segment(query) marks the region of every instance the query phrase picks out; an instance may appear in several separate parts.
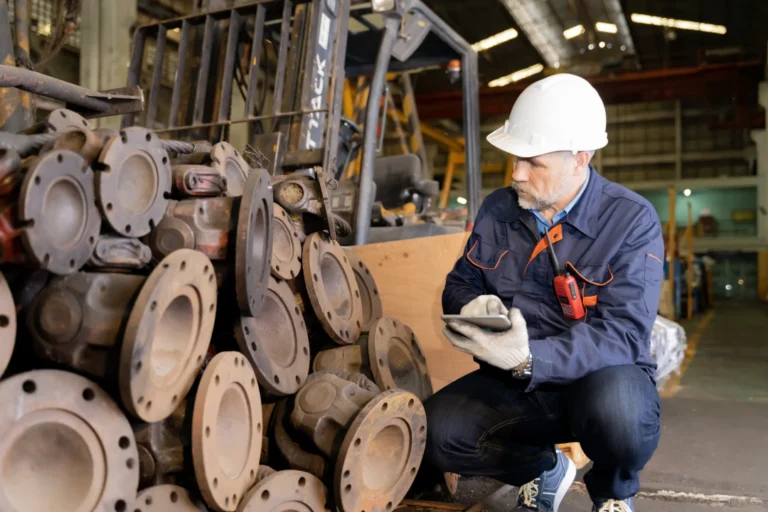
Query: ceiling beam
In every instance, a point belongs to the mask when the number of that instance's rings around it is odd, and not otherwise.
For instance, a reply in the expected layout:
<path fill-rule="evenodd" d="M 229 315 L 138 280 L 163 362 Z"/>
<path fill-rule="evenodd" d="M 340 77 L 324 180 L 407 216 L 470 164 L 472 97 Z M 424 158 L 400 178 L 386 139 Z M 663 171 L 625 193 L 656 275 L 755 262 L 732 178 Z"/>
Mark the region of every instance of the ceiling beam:
<path fill-rule="evenodd" d="M 758 84 L 764 78 L 764 66 L 758 60 L 744 63 L 708 65 L 704 66 L 629 73 L 612 77 L 601 76 L 588 79 L 597 90 L 606 104 L 676 100 L 726 100 L 731 104 L 756 105 Z M 420 119 L 457 119 L 462 117 L 462 91 L 424 93 L 416 96 Z M 528 81 L 497 88 L 484 88 L 480 90 L 480 116 L 508 115 L 517 97 L 532 82 Z"/>

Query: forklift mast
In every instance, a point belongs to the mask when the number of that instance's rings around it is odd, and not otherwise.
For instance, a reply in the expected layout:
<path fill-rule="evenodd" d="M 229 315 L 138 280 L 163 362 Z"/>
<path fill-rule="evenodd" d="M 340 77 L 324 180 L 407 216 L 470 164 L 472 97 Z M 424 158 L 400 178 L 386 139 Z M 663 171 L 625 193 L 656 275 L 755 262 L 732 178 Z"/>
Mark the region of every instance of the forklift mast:
<path fill-rule="evenodd" d="M 382 100 L 388 71 L 400 72 L 442 65 L 459 58 L 462 62 L 463 110 L 469 222 L 476 216 L 480 201 L 479 126 L 477 55 L 469 44 L 419 0 L 394 0 L 352 5 L 350 0 L 262 0 L 225 9 L 204 12 L 143 26 L 136 30 L 128 84 L 145 88 L 147 107 L 143 113 L 123 115 L 122 127 L 141 125 L 176 140 L 229 140 L 230 127 L 243 123 L 248 126 L 249 153 L 279 181 L 296 171 L 318 181 L 331 235 L 335 239 L 328 189 L 335 190 L 337 170 L 345 161 L 337 162 L 343 121 L 342 114 L 343 84 L 346 77 L 366 75 L 371 81 L 365 115 L 361 165 L 353 242 L 358 245 L 367 243 L 373 197 L 373 179 Z M 245 99 L 243 108 L 233 109 L 233 83 Z M 369 29 L 360 34 L 349 31 L 351 17 Z M 173 83 L 163 82 L 167 66 L 175 66 Z"/>

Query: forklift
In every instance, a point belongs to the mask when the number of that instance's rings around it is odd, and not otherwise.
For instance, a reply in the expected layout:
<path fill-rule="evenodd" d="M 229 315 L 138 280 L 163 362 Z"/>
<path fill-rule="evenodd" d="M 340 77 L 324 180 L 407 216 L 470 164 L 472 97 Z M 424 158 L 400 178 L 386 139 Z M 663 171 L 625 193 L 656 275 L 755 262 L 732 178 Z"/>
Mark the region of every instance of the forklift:
<path fill-rule="evenodd" d="M 142 112 L 123 115 L 122 126 L 144 126 L 165 137 L 183 141 L 231 141 L 233 132 L 246 128 L 248 144 L 243 152 L 252 167 L 266 168 L 272 177 L 276 202 L 305 226 L 304 233 L 324 228 L 344 246 L 449 233 L 457 229 L 429 222 L 401 225 L 387 220 L 386 212 L 412 202 L 420 213 L 426 213 L 438 191 L 438 183 L 424 178 L 424 155 L 379 156 L 386 127 L 387 73 L 412 73 L 425 68 L 450 66 L 455 75 L 460 70 L 464 99 L 463 129 L 465 144 L 468 220 L 475 218 L 481 201 L 477 54 L 469 44 L 419 0 L 376 0 L 368 4 L 346 0 L 262 0 L 225 9 L 203 12 L 139 27 L 135 35 L 127 87 L 139 86 L 145 91 L 147 107 Z M 363 127 L 342 115 L 344 79 L 365 76 L 368 86 Z M 360 152 L 360 176 L 349 180 L 346 169 Z"/>

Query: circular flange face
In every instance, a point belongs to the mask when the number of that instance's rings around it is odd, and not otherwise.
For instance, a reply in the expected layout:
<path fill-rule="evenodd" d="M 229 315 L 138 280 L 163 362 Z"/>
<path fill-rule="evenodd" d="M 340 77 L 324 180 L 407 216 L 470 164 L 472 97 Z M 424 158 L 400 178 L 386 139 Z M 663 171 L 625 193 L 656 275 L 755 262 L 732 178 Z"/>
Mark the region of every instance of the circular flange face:
<path fill-rule="evenodd" d="M 9 512 L 78 511 L 126 511 L 135 498 L 139 477 L 138 455 L 133 433 L 125 416 L 108 395 L 91 381 L 76 374 L 57 370 L 38 370 L 19 374 L 0 382 L 0 482 L 0 510 Z"/>
<path fill-rule="evenodd" d="M 2 273 L 0 273 L 0 375 L 1 377 L 7 367 L 13 351 L 16 337 L 17 321 L 15 305 L 13 297 L 7 282 Z"/>
<path fill-rule="evenodd" d="M 118 136 L 110 139 L 105 145 L 99 157 L 99 162 L 105 167 L 95 176 L 100 210 L 114 230 L 119 234 L 130 237 L 139 237 L 148 234 L 162 219 L 168 204 L 167 194 L 171 193 L 172 173 L 168 156 L 159 138 L 149 130 L 137 127 L 131 127 L 120 131 Z"/>
<path fill-rule="evenodd" d="M 242 314 L 258 317 L 268 288 L 272 250 L 273 228 L 272 220 L 273 202 L 269 174 L 263 169 L 254 169 L 249 175 L 241 201 L 237 221 L 235 251 L 236 293 L 239 307 Z"/>
<path fill-rule="evenodd" d="M 206 503 L 217 511 L 234 511 L 256 479 L 259 463 L 263 429 L 260 394 L 254 371 L 243 354 L 236 352 L 221 352 L 210 361 L 202 377 L 195 399 L 192 423 L 192 452 L 196 479 Z"/>
<path fill-rule="evenodd" d="M 61 108 L 61 109 L 52 110 L 46 120 L 46 130 L 50 133 L 64 132 L 73 129 L 84 129 L 91 130 L 92 126 L 91 123 L 79 114 L 70 110 Z"/>
<path fill-rule="evenodd" d="M 235 336 L 240 348 L 254 366 L 258 381 L 270 395 L 283 396 L 294 394 L 306 380 L 310 367 L 309 341 L 302 315 L 292 291 L 286 282 L 269 277 L 269 286 L 262 309 L 258 317 L 242 316 L 235 329 Z"/>
<path fill-rule="evenodd" d="M 262 479 L 248 492 L 237 512 L 278 512 L 289 511 L 312 512 L 326 512 L 327 491 L 321 480 L 307 472 L 292 470 L 287 470 L 274 473 Z"/>
<path fill-rule="evenodd" d="M 29 225 L 22 231 L 22 239 L 32 259 L 43 268 L 55 274 L 64 275 L 76 272 L 87 262 L 93 250 L 101 228 L 101 218 L 95 205 L 94 184 L 94 174 L 81 156 L 71 151 L 57 150 L 46 153 L 37 159 L 25 176 L 21 190 L 19 209 L 21 220 Z"/>
<path fill-rule="evenodd" d="M 377 286 L 369 269 L 356 253 L 348 249 L 346 252 L 354 272 L 361 298 L 362 312 L 362 332 L 367 333 L 370 331 L 372 324 L 383 316 L 383 307 Z"/>
<path fill-rule="evenodd" d="M 235 148 L 230 144 L 226 142 L 219 142 L 212 147 L 210 154 L 212 160 L 211 167 L 226 179 L 227 185 L 226 195 L 230 197 L 238 197 L 244 195 L 245 184 L 249 175 L 252 171 L 250 166 Z"/>
<path fill-rule="evenodd" d="M 292 222 L 287 213 L 281 206 L 273 204 L 273 243 L 271 265 L 271 271 L 273 275 L 281 279 L 287 280 L 295 278 L 299 273 L 301 269 L 301 243 L 297 232 Z"/>
<path fill-rule="evenodd" d="M 304 277 L 309 297 L 316 314 L 326 331 L 337 344 L 352 344 L 360 337 L 362 323 L 362 307 L 357 283 L 345 252 L 337 242 L 324 240 L 318 231 L 307 237 L 303 246 L 302 262 Z"/>
<path fill-rule="evenodd" d="M 52 147 L 56 150 L 68 149 L 81 155 L 89 165 L 97 158 L 103 146 L 103 142 L 101 137 L 89 129 L 82 127 L 76 127 L 65 131 L 54 141 Z"/>
<path fill-rule="evenodd" d="M 167 484 L 150 487 L 145 489 L 139 493 L 133 506 L 128 510 L 134 512 L 207 512 L 206 507 L 201 503 L 196 503 L 191 499 L 187 490 L 180 486 Z"/>
<path fill-rule="evenodd" d="M 416 336 L 408 326 L 391 317 L 383 317 L 374 323 L 368 337 L 368 353 L 371 369 L 375 382 L 382 390 L 401 389 L 411 392 L 424 401 L 432 395 L 433 391 L 425 357 Z"/>
<path fill-rule="evenodd" d="M 354 420 L 345 437 L 335 466 L 334 491 L 337 504 L 343 512 L 390 512 L 404 497 L 414 480 L 423 457 L 426 441 L 426 414 L 423 406 L 416 396 L 406 391 L 397 390 L 382 393 L 367 404 Z"/>
<path fill-rule="evenodd" d="M 216 313 L 217 286 L 213 265 L 205 255 L 195 250 L 179 249 L 163 259 L 144 283 L 135 302 L 126 326 L 120 359 L 119 383 L 122 401 L 130 413 L 147 422 L 157 422 L 169 416 L 188 392 L 202 364 L 210 342 Z"/>

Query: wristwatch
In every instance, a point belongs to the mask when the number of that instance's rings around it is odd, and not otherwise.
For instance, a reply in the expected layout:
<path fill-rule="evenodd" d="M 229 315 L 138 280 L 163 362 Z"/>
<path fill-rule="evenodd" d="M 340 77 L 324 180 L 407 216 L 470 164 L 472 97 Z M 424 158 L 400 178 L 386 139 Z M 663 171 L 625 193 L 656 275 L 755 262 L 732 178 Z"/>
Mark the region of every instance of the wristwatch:
<path fill-rule="evenodd" d="M 532 376 L 532 357 L 529 353 L 527 360 L 522 364 L 515 368 L 511 370 L 513 377 L 517 379 L 530 379 Z"/>

